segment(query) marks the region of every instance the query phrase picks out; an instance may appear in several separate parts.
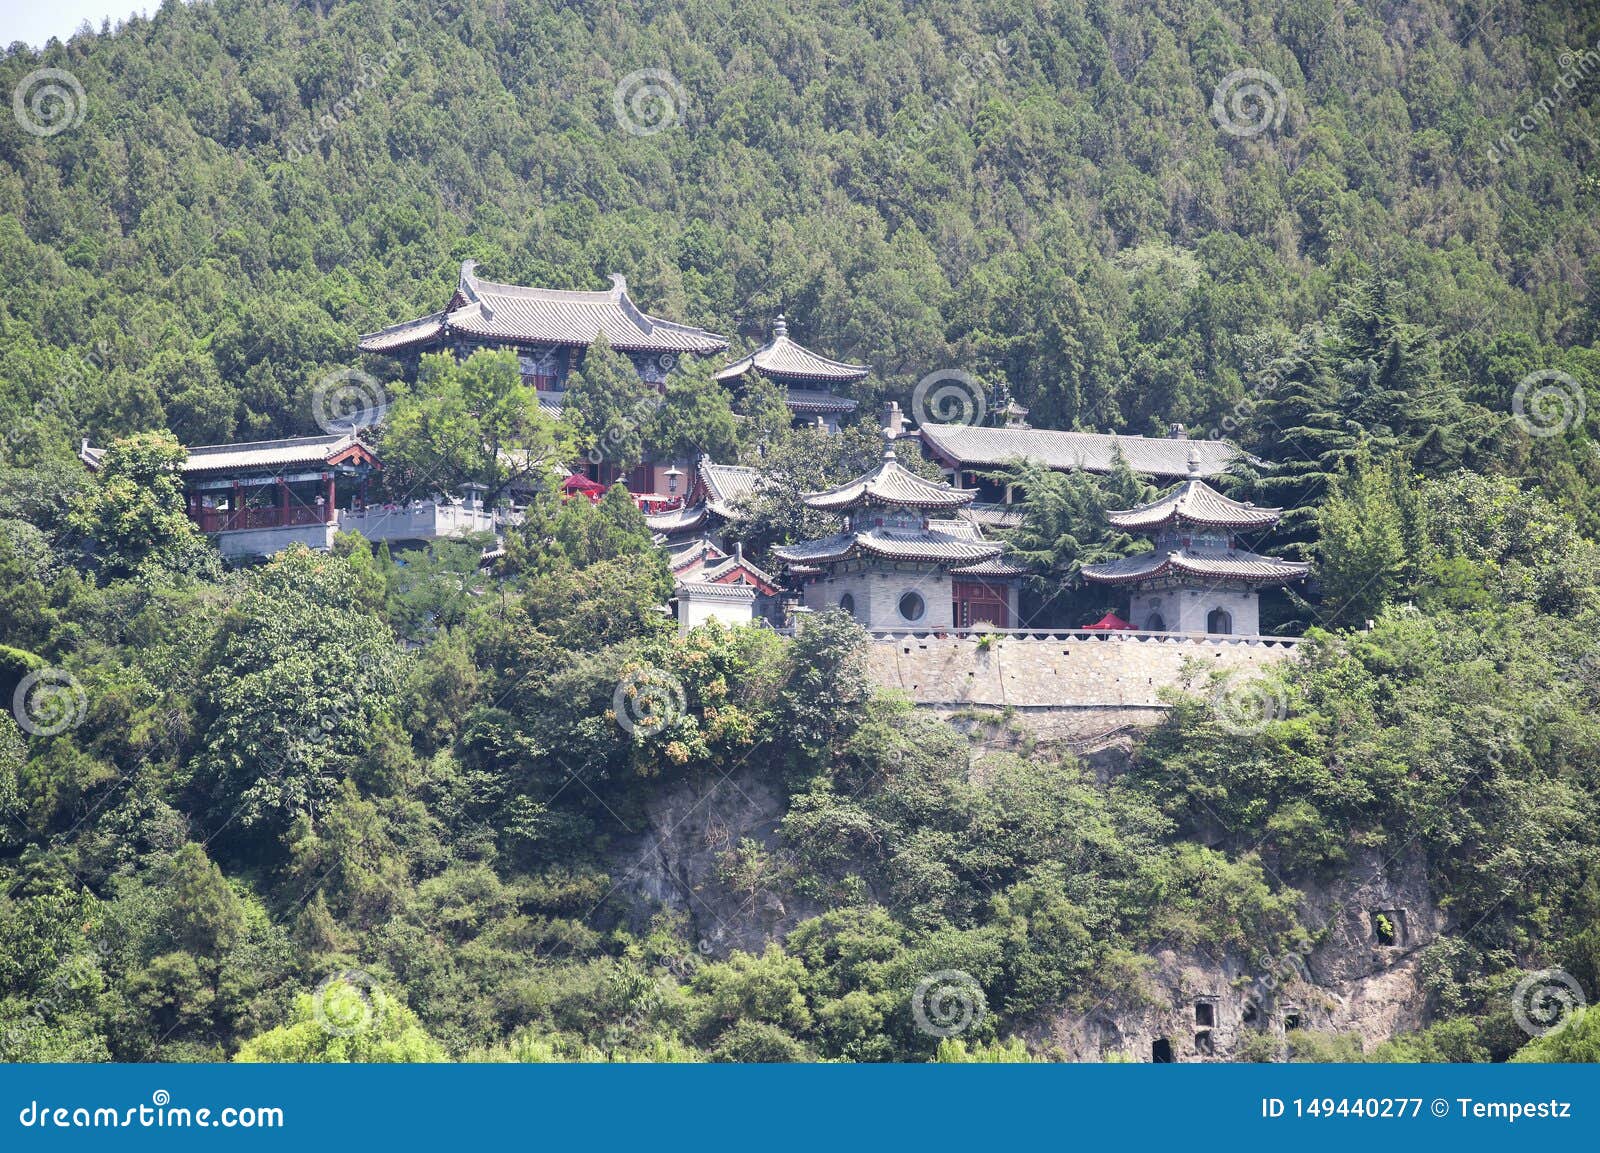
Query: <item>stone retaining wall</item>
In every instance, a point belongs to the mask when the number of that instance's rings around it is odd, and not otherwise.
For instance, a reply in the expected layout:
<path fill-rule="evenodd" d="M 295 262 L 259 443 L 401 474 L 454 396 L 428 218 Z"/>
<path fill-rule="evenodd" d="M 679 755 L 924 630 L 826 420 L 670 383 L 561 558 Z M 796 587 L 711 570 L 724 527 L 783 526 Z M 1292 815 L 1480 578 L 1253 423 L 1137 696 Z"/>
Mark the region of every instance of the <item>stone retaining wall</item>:
<path fill-rule="evenodd" d="M 877 633 L 870 651 L 871 672 L 881 685 L 904 692 L 917 704 L 948 711 L 965 707 L 1022 710 L 1088 710 L 1154 721 L 1160 718 L 1160 690 L 1180 684 L 1186 662 L 1247 674 L 1286 660 L 1296 651 L 1296 639 L 1267 637 L 1213 637 L 1142 633 L 994 633 L 986 645 L 979 638 L 985 634 Z"/>

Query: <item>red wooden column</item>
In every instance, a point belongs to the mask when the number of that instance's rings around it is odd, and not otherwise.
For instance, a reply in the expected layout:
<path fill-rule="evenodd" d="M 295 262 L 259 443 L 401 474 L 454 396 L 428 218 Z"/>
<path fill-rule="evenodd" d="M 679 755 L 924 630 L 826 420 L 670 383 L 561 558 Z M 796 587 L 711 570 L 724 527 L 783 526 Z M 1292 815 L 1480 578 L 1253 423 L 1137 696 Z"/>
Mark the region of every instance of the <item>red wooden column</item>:
<path fill-rule="evenodd" d="M 335 481 L 334 473 L 329 472 L 326 477 L 326 501 L 323 511 L 323 523 L 328 523 L 332 521 L 334 515 Z"/>
<path fill-rule="evenodd" d="M 276 481 L 278 489 L 278 522 L 281 527 L 290 524 L 290 511 L 288 483 L 280 476 Z"/>

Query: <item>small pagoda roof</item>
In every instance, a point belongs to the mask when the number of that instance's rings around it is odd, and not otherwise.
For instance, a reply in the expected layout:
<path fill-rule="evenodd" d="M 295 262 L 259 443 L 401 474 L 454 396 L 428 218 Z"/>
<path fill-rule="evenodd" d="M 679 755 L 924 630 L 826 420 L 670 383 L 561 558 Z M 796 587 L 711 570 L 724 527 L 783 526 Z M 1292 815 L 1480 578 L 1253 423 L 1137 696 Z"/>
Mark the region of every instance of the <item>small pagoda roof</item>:
<path fill-rule="evenodd" d="M 919 426 L 919 434 L 934 454 L 963 469 L 997 467 L 1019 459 L 1034 460 L 1055 471 L 1112 472 L 1118 448 L 1133 472 L 1156 477 L 1185 477 L 1188 473 L 1188 459 L 1191 449 L 1199 453 L 1202 477 L 1222 473 L 1241 455 L 1238 449 L 1224 442 L 1025 428 L 976 427 L 967 425 L 926 423 Z"/>
<path fill-rule="evenodd" d="M 1024 575 L 1029 571 L 1027 567 L 1005 558 L 1006 546 L 1000 542 L 1001 553 L 990 559 L 950 570 L 957 575 L 987 577 L 1011 577 Z M 944 520 L 929 520 L 928 529 L 986 546 L 995 542 L 986 541 L 980 523 L 965 518 L 968 510 L 961 510 L 962 519 Z"/>
<path fill-rule="evenodd" d="M 434 342 L 451 335 L 532 345 L 590 346 L 601 332 L 615 349 L 631 352 L 712 354 L 727 349 L 727 339 L 713 332 L 647 315 L 631 300 L 624 277 L 613 274 L 610 290 L 594 291 L 537 288 L 479 280 L 474 260 L 463 263 L 456 293 L 447 309 L 361 336 L 359 346 L 365 352 L 390 353 Z"/>
<path fill-rule="evenodd" d="M 1170 575 L 1194 577 L 1212 581 L 1228 581 L 1252 584 L 1282 584 L 1303 579 L 1309 572 L 1310 564 L 1283 560 L 1244 550 L 1229 550 L 1186 547 L 1168 551 L 1149 551 L 1102 564 L 1084 566 L 1080 573 L 1087 582 L 1102 584 L 1126 584 L 1143 582 Z"/>
<path fill-rule="evenodd" d="M 1218 492 L 1198 477 L 1200 462 L 1197 454 L 1192 450 L 1190 460 L 1190 478 L 1153 501 L 1125 510 L 1106 512 L 1108 523 L 1119 528 L 1147 532 L 1180 523 L 1227 529 L 1265 528 L 1277 524 L 1283 509 L 1238 502 Z"/>
<path fill-rule="evenodd" d="M 837 361 L 808 350 L 788 337 L 786 319 L 780 314 L 773 323 L 771 339 L 766 344 L 717 372 L 714 378 L 720 381 L 732 381 L 752 370 L 763 376 L 781 381 L 820 382 L 839 384 L 856 382 L 866 377 L 870 371 L 869 366 Z"/>
<path fill-rule="evenodd" d="M 805 494 L 803 500 L 808 507 L 821 511 L 842 512 L 864 505 L 871 505 L 938 510 L 955 509 L 969 504 L 976 497 L 976 492 L 952 489 L 947 483 L 926 480 L 898 463 L 891 445 L 885 448 L 881 463 L 877 469 L 845 484 L 825 491 Z"/>
<path fill-rule="evenodd" d="M 1000 543 L 979 542 L 934 529 L 909 529 L 874 528 L 861 531 L 846 531 L 821 539 L 772 548 L 773 555 L 791 565 L 825 565 L 861 556 L 894 561 L 905 561 L 948 567 L 972 565 L 997 558 L 1004 548 Z"/>

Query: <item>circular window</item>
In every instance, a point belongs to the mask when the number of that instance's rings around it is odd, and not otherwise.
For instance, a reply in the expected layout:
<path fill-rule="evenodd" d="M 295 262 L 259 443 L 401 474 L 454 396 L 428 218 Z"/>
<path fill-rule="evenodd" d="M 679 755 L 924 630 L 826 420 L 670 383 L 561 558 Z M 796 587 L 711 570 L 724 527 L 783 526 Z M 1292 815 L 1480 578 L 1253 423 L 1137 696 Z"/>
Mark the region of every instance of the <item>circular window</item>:
<path fill-rule="evenodd" d="M 899 600 L 899 611 L 902 618 L 908 621 L 916 621 L 921 619 L 925 612 L 925 603 L 922 597 L 916 592 L 906 592 Z"/>
<path fill-rule="evenodd" d="M 852 593 L 846 593 L 839 599 L 839 608 L 846 613 L 854 616 L 855 610 L 855 603 Z"/>

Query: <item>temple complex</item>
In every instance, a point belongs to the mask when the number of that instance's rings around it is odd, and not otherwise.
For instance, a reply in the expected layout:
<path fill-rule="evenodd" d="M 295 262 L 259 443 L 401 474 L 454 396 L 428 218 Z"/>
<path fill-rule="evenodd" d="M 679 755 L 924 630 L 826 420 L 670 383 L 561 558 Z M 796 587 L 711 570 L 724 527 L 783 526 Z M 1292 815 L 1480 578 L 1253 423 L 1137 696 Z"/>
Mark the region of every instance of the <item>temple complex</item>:
<path fill-rule="evenodd" d="M 797 423 L 820 423 L 830 432 L 837 432 L 842 418 L 857 408 L 857 400 L 835 394 L 833 390 L 854 384 L 864 379 L 870 372 L 869 366 L 836 361 L 808 350 L 790 338 L 785 318 L 781 313 L 773 322 L 771 338 L 768 343 L 717 372 L 714 378 L 737 389 L 752 376 L 770 380 L 784 390 L 786 403 Z"/>
<path fill-rule="evenodd" d="M 1258 554 L 1238 546 L 1234 533 L 1244 530 L 1265 530 L 1278 523 L 1282 510 L 1237 502 L 1219 493 L 1200 478 L 1202 463 L 1196 446 L 1191 448 L 1188 479 L 1153 501 L 1131 509 L 1106 513 L 1112 526 L 1154 537 L 1154 549 L 1104 564 L 1085 566 L 1081 573 L 1086 582 L 1130 587 L 1130 606 L 1126 618 L 1136 629 L 1152 632 L 1259 635 L 1259 589 L 1302 580 L 1311 566 Z"/>
<path fill-rule="evenodd" d="M 726 350 L 729 341 L 713 332 L 647 315 L 630 299 L 624 277 L 614 274 L 610 290 L 592 291 L 534 288 L 478 279 L 474 261 L 463 262 L 456 292 L 443 310 L 361 336 L 359 346 L 362 352 L 394 357 L 414 370 L 417 359 L 426 352 L 450 351 L 462 358 L 478 348 L 515 349 L 524 382 L 539 391 L 542 403 L 558 408 L 570 374 L 581 366 L 584 354 L 600 333 L 632 362 L 642 379 L 661 385 L 680 356 L 709 356 Z"/>
<path fill-rule="evenodd" d="M 806 507 L 845 517 L 843 530 L 824 538 L 772 549 L 792 577 L 803 585 L 803 603 L 811 612 L 842 608 L 871 630 L 944 630 L 985 625 L 1003 629 L 1015 627 L 1017 616 L 1017 586 L 1023 571 L 1000 560 L 1004 545 L 984 540 L 977 525 L 953 517 L 974 495 L 919 476 L 900 465 L 890 445 L 877 469 L 841 486 L 804 496 Z"/>

